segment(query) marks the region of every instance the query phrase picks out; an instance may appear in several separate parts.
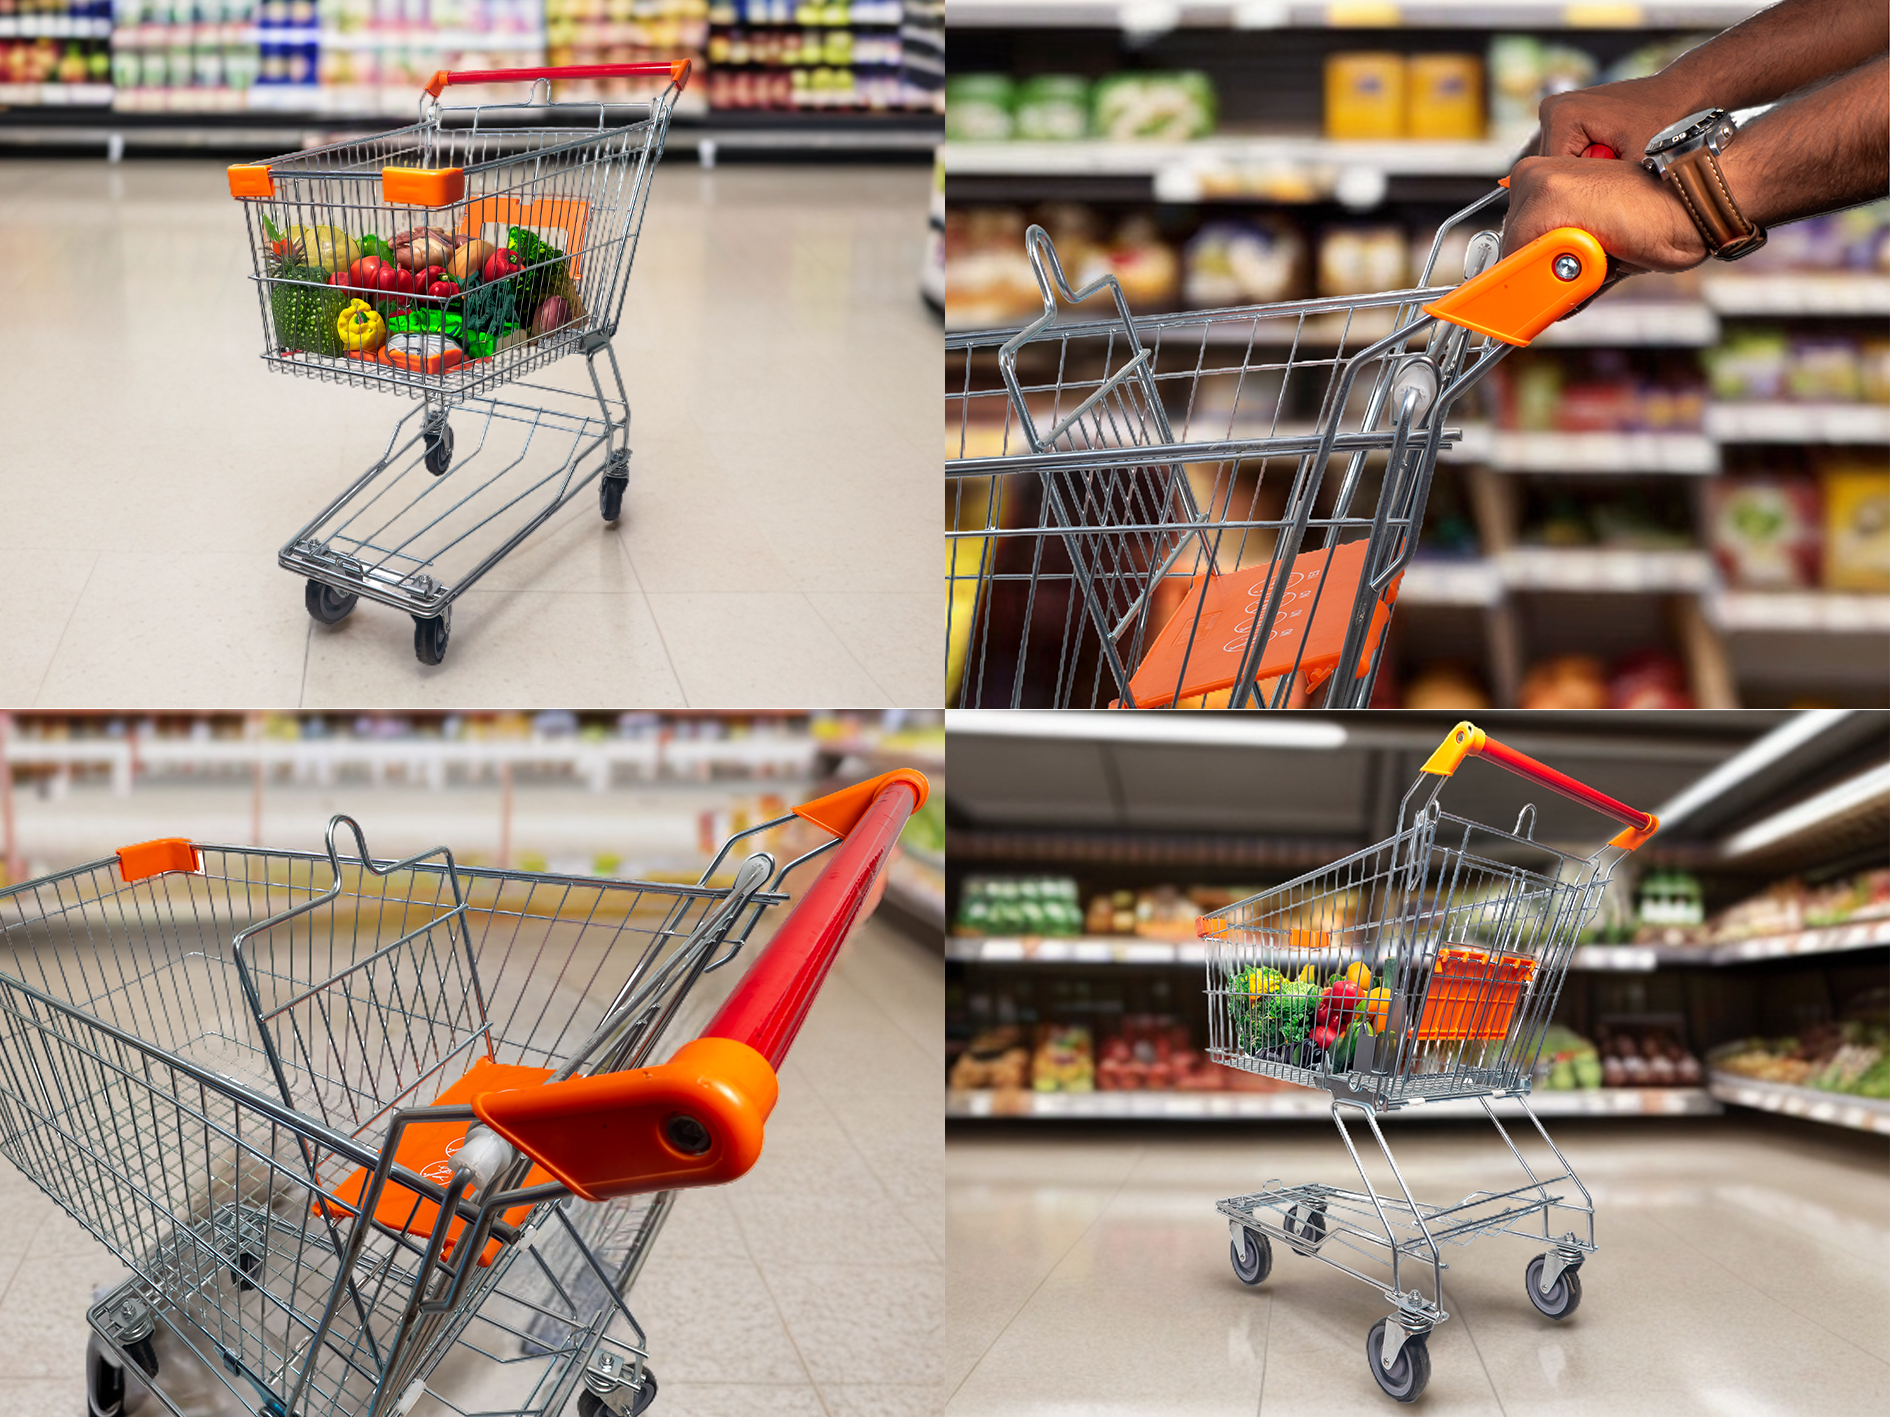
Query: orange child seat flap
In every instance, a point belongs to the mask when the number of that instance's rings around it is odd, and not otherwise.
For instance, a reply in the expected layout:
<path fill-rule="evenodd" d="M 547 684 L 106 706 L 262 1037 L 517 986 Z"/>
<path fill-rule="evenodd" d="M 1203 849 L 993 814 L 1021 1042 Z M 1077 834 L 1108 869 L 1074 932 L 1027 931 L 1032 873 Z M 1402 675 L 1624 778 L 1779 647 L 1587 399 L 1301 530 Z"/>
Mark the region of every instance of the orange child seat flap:
<path fill-rule="evenodd" d="M 465 179 L 463 168 L 427 169 L 387 166 L 382 169 L 383 198 L 388 204 L 433 207 L 449 206 L 464 199 Z"/>
<path fill-rule="evenodd" d="M 1440 949 L 1416 1036 L 1421 1040 L 1499 1041 L 1506 1038 L 1520 995 L 1534 973 L 1535 960 L 1510 954 L 1493 957 L 1486 951 L 1468 947 Z"/>
<path fill-rule="evenodd" d="M 117 853 L 121 880 L 127 884 L 166 872 L 195 872 L 201 869 L 200 856 L 193 844 L 185 838 L 158 839 L 121 848 Z"/>
<path fill-rule="evenodd" d="M 699 1038 L 680 1047 L 667 1064 L 511 1091 L 489 1091 L 473 1099 L 474 1110 L 491 1129 L 534 1158 L 553 1177 L 581 1198 L 590 1201 L 733 1181 L 746 1172 L 760 1155 L 764 1124 L 779 1094 L 774 1070 L 757 1050 L 729 1038 Z M 679 1131 L 677 1121 L 694 1124 Z"/>
<path fill-rule="evenodd" d="M 452 1180 L 449 1159 L 464 1143 L 469 1124 L 461 1121 L 410 1125 L 403 1134 L 394 1159 L 398 1165 L 443 1186 Z M 502 1065 L 481 1056 L 465 1074 L 437 1097 L 436 1105 L 465 1105 L 483 1092 L 507 1088 L 538 1088 L 553 1069 Z M 431 1234 L 438 1212 L 437 1204 L 391 1179 L 383 1188 L 372 1219 L 394 1233 Z M 361 1167 L 333 1192 L 336 1198 L 352 1206 L 358 1205 L 372 1173 Z M 458 1217 L 451 1221 L 445 1253 L 448 1257 L 466 1221 Z M 504 1222 L 515 1226 L 529 1215 L 530 1206 L 519 1206 L 505 1213 Z M 500 1241 L 490 1240 L 479 1258 L 482 1266 L 489 1265 L 500 1251 Z M 535 1166 L 523 1184 L 537 1186 L 553 1178 Z M 330 1211 L 339 1219 L 347 1213 L 335 1206 Z"/>
<path fill-rule="evenodd" d="M 1563 227 L 1545 234 L 1423 308 L 1428 314 L 1515 346 L 1527 345 L 1549 325 L 1562 318 L 1595 293 L 1606 279 L 1608 257 L 1594 236 L 1577 228 Z M 1569 280 L 1557 274 L 1557 262 L 1572 258 L 1574 274 Z"/>
<path fill-rule="evenodd" d="M 1272 569 L 1254 568 L 1196 579 L 1182 603 L 1155 638 L 1129 683 L 1137 705 L 1153 707 L 1232 688 L 1256 618 L 1271 586 Z M 1268 679 L 1291 671 L 1297 658 L 1306 689 L 1314 689 L 1336 671 L 1363 567 L 1367 543 L 1361 540 L 1332 549 L 1303 551 L 1295 558 L 1277 614 L 1262 653 L 1256 679 Z M 1368 675 L 1398 592 L 1400 573 L 1375 603 L 1355 677 Z"/>

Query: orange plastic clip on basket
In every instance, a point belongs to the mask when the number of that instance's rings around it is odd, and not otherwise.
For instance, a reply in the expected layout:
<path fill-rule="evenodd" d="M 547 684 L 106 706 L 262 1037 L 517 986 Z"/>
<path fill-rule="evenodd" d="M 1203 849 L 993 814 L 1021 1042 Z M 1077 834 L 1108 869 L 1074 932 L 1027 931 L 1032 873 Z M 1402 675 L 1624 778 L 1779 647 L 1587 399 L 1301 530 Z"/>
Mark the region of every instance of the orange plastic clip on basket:
<path fill-rule="evenodd" d="M 1461 278 L 1436 268 L 1446 237 L 1507 195 L 1499 186 L 1440 226 L 1416 289 L 1136 317 L 1113 274 L 1073 288 L 1048 233 L 1032 226 L 1024 243 L 1042 297 L 1042 314 L 1020 329 L 947 333 L 946 520 L 947 702 L 955 707 L 1362 707 L 1369 703 L 1395 605 L 1417 543 L 1438 454 L 1463 436 L 1447 422 L 1462 396 L 1508 355 L 1589 301 L 1610 277 L 1608 256 L 1592 234 L 1562 227 L 1501 258 L 1494 230 L 1473 234 Z"/>
<path fill-rule="evenodd" d="M 1616 863 L 1656 833 L 1657 818 L 1496 741 L 1466 721 L 1451 731 L 1404 796 L 1393 836 L 1308 875 L 1237 903 L 1198 922 L 1207 945 L 1210 1057 L 1224 1065 L 1326 1093 L 1360 1184 L 1271 1182 L 1258 1192 L 1221 1200 L 1235 1275 L 1248 1286 L 1268 1279 L 1274 1240 L 1372 1283 L 1394 1307 L 1367 1333 L 1367 1367 L 1383 1391 L 1402 1402 L 1415 1398 L 1429 1381 L 1428 1333 L 1443 1320 L 1441 1245 L 1501 1233 L 1532 1238 L 1539 1252 L 1525 1267 L 1524 1290 L 1537 1312 L 1564 1319 L 1581 1300 L 1579 1267 L 1595 1249 L 1593 1201 L 1529 1104 L 1533 1070 L 1578 937 L 1596 910 Z M 1378 1118 L 1412 1108 L 1484 1116 L 1495 1128 L 1518 1170 L 1461 1200 L 1425 1203 L 1406 1187 Z M 1524 803 L 1512 828 L 1493 827 L 1445 810 L 1442 792 L 1469 759 L 1477 759 L 1613 820 L 1621 829 L 1587 856 L 1536 839 L 1534 803 Z M 1390 1167 L 1396 1189 L 1380 1189 L 1352 1140 L 1361 1123 Z M 1549 1160 L 1527 1161 L 1493 1104 L 1513 1107 Z M 1325 922 L 1309 978 L 1303 921 Z"/>
<path fill-rule="evenodd" d="M 87 1315 L 112 1365 L 136 1364 L 166 1405 L 188 1401 L 201 1370 L 166 1358 L 186 1347 L 217 1356 L 235 1391 L 258 1414 L 376 1417 L 411 1410 L 438 1369 L 497 1417 L 549 1417 L 578 1392 L 583 1414 L 642 1414 L 657 1392 L 645 1335 L 625 1297 L 680 1190 L 736 1181 L 760 1161 L 785 1058 L 928 782 L 901 769 L 820 798 L 731 836 L 694 886 L 461 866 L 444 847 L 399 860 L 373 858 L 352 818 L 331 819 L 324 851 L 298 852 L 162 839 L 0 891 L 0 935 L 17 942 L 82 935 L 86 951 L 18 949 L 0 978 L 0 1105 L 12 1121 L 0 1149 L 132 1270 Z M 701 979 L 747 950 L 753 958 L 704 1027 L 685 1037 L 679 1011 Z M 797 818 L 827 833 L 827 844 L 781 867 L 760 843 Z M 766 944 L 749 945 L 760 922 L 785 908 Z"/>
<path fill-rule="evenodd" d="M 407 402 L 380 456 L 286 540 L 278 564 L 304 580 L 305 608 L 321 625 L 339 624 L 365 599 L 413 617 L 415 657 L 428 666 L 444 662 L 454 601 L 561 508 L 594 496 L 603 522 L 619 523 L 629 482 L 629 402 L 614 346 L 636 246 L 674 109 L 690 82 L 690 60 L 436 73 L 421 92 L 414 124 L 228 168 L 229 191 L 245 213 L 262 330 L 261 361 L 271 372 L 397 395 Z M 590 377 L 576 393 L 538 382 L 507 399 L 509 386 L 570 355 L 584 358 Z M 620 91 L 608 98 L 568 99 L 572 89 L 610 84 Z M 476 102 L 447 104 L 446 93 L 471 89 Z"/>

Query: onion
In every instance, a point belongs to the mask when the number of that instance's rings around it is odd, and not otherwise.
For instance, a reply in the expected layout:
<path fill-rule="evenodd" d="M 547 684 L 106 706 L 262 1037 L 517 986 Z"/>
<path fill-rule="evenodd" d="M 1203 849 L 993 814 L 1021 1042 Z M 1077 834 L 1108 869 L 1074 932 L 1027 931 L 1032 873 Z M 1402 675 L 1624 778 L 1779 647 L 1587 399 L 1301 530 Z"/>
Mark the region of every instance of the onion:
<path fill-rule="evenodd" d="M 572 318 L 572 312 L 568 302 L 562 296 L 552 295 L 541 302 L 533 319 L 532 326 L 534 336 L 542 336 L 569 323 Z"/>

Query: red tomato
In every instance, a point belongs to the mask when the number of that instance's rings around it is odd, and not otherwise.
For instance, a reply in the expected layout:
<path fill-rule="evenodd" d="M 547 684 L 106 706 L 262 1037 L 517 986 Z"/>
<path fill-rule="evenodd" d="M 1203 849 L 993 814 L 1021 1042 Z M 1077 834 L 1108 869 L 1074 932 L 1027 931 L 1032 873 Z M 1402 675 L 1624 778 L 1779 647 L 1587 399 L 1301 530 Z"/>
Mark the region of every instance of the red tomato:
<path fill-rule="evenodd" d="M 460 288 L 456 283 L 449 280 L 435 279 L 427 287 L 426 294 L 431 297 L 441 298 L 454 296 L 460 293 Z"/>
<path fill-rule="evenodd" d="M 513 275 L 523 269 L 523 265 L 509 249 L 500 249 L 487 259 L 482 270 L 484 281 L 491 282 Z"/>

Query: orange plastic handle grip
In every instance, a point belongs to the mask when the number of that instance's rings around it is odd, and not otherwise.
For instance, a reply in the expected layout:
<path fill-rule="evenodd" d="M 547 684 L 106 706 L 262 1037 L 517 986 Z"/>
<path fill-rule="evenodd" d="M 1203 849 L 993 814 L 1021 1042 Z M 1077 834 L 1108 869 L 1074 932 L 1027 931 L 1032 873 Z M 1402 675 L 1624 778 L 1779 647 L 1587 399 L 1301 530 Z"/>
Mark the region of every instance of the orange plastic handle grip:
<path fill-rule="evenodd" d="M 680 92 L 686 89 L 692 69 L 692 60 L 685 58 L 671 61 L 552 67 L 531 67 L 515 69 L 449 72 L 444 70 L 436 71 L 423 91 L 437 99 L 444 88 L 452 84 L 519 82 L 541 79 L 577 79 L 668 76 Z"/>
<path fill-rule="evenodd" d="M 1421 770 L 1425 773 L 1449 777 L 1467 756 L 1480 756 L 1501 768 L 1622 823 L 1628 828 L 1611 842 L 1632 850 L 1658 831 L 1658 819 L 1654 814 L 1641 812 L 1553 768 L 1491 739 L 1467 720 L 1459 723 Z"/>

